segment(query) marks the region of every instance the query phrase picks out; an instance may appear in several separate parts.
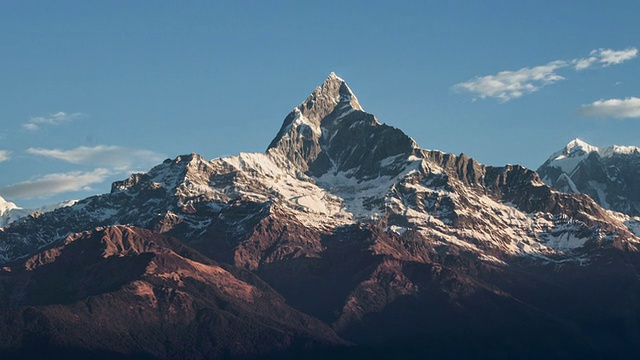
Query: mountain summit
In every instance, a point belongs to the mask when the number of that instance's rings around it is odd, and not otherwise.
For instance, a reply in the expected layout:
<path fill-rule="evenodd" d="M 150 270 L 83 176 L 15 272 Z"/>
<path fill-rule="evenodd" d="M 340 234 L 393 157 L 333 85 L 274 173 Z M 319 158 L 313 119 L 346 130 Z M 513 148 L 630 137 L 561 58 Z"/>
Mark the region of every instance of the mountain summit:
<path fill-rule="evenodd" d="M 246 153 L 208 160 L 196 154 L 182 155 L 112 185 L 111 191 L 38 216 L 15 221 L 0 230 L 0 314 L 4 324 L 15 323 L 22 337 L 16 338 L 10 326 L 0 327 L 0 351 L 22 346 L 18 339 L 32 337 L 50 346 L 89 346 L 89 350 L 125 354 L 180 355 L 191 358 L 258 355 L 294 349 L 304 354 L 307 349 L 356 343 L 359 349 L 388 349 L 389 356 L 416 350 L 416 358 L 449 357 L 561 357 L 566 354 L 601 357 L 640 351 L 640 303 L 636 297 L 640 292 L 640 240 L 630 230 L 629 217 L 605 210 L 587 195 L 561 192 L 543 183 L 537 172 L 515 165 L 496 167 L 482 165 L 469 157 L 420 148 L 409 136 L 364 111 L 347 84 L 333 73 L 288 115 L 265 153 Z M 577 140 L 552 159 L 561 164 L 602 156 Z M 78 319 L 92 336 L 65 331 L 65 318 Z M 365 357 L 352 349 L 350 358 Z M 100 317 L 108 308 L 117 313 Z M 250 339 L 236 337 L 249 331 Z M 93 326 L 103 320 L 111 326 Z"/>
<path fill-rule="evenodd" d="M 17 209 L 18 208 L 14 203 L 6 201 L 5 199 L 0 196 L 0 215 L 4 214 L 4 213 L 13 209 Z"/>
<path fill-rule="evenodd" d="M 414 141 L 399 130 L 383 124 L 373 115 L 364 111 L 354 94 L 344 80 L 338 77 L 332 72 L 321 86 L 317 87 L 312 94 L 286 117 L 279 132 L 269 146 L 267 152 L 275 156 L 282 156 L 295 165 L 297 169 L 309 175 L 321 176 L 329 171 L 346 173 L 359 179 L 376 176 L 379 169 L 375 164 L 386 158 L 403 154 L 407 157 L 417 146 Z"/>
<path fill-rule="evenodd" d="M 340 227 L 361 223 L 380 227 L 398 234 L 412 233 L 418 243 L 467 249 L 484 261 L 503 263 L 515 256 L 576 259 L 593 243 L 598 243 L 603 231 L 617 241 L 637 240 L 619 220 L 614 219 L 588 198 L 560 193 L 544 185 L 536 173 L 519 166 L 487 167 L 462 154 L 458 156 L 422 149 L 402 131 L 382 123 L 373 115 L 365 112 L 345 81 L 331 73 L 321 86 L 317 87 L 306 100 L 287 115 L 277 135 L 264 153 L 241 154 L 209 161 L 196 154 L 184 155 L 158 165 L 145 174 L 134 174 L 128 179 L 113 184 L 111 193 L 82 200 L 73 206 L 7 227 L 0 235 L 0 260 L 9 261 L 62 238 L 67 234 L 99 226 L 130 224 L 189 239 L 219 250 L 226 247 L 229 258 L 217 258 L 250 268 L 258 268 L 265 254 L 244 248 L 243 241 L 251 241 L 253 228 L 263 220 L 282 224 L 285 217 L 291 228 L 315 229 L 331 233 Z M 324 244 L 298 241 L 280 250 L 282 256 L 295 251 L 301 256 L 318 256 Z M 586 157 L 593 148 L 575 140 L 554 161 Z M 53 230 L 52 235 L 42 231 L 42 226 Z M 218 239 L 223 228 L 226 240 Z"/>
<path fill-rule="evenodd" d="M 15 203 L 7 201 L 2 197 L 0 195 L 0 228 L 4 227 L 7 224 L 20 218 L 28 215 L 28 212 L 17 206 Z"/>
<path fill-rule="evenodd" d="M 591 145 L 579 139 L 574 139 L 561 150 L 553 154 L 549 158 L 537 171 L 545 183 L 564 192 L 587 194 L 605 208 L 635 216 L 640 215 L 640 148 L 633 146 L 620 146 L 616 145 L 600 148 Z"/>

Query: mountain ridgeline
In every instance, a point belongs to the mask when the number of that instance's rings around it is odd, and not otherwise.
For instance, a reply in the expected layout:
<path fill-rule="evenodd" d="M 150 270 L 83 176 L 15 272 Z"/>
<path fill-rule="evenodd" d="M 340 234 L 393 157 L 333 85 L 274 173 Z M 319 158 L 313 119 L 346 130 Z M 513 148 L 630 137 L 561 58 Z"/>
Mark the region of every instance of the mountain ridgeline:
<path fill-rule="evenodd" d="M 601 149 L 591 145 L 579 139 L 574 139 L 565 148 L 553 154 L 538 170 L 546 183 L 566 193 L 582 193 L 590 196 L 603 207 L 632 216 L 640 216 L 640 148 L 631 146 L 612 146 Z"/>
<path fill-rule="evenodd" d="M 0 327 L 0 353 L 17 357 L 48 353 L 113 357 L 188 358 L 285 357 L 352 357 L 373 355 L 384 358 L 467 357 L 565 358 L 591 356 L 626 356 L 640 350 L 640 252 L 631 211 L 624 215 L 606 209 L 619 209 L 593 200 L 592 192 L 580 190 L 578 178 L 568 174 L 573 191 L 559 191 L 557 166 L 537 172 L 518 166 L 493 167 L 483 165 L 468 157 L 424 149 L 400 130 L 384 124 L 364 110 L 345 81 L 333 74 L 286 117 L 279 131 L 264 153 L 246 153 L 208 160 L 194 153 L 169 159 L 148 171 L 114 183 L 111 191 L 44 214 L 15 221 L 0 230 L 0 302 L 4 326 Z M 630 191 L 627 206 L 636 202 Z"/>

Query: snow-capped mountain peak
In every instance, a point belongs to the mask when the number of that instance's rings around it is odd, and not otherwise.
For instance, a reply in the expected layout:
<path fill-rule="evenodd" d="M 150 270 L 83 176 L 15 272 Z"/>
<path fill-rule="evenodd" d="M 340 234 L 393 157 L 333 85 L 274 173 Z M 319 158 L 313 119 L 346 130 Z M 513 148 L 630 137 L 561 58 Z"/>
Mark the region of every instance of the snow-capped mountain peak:
<path fill-rule="evenodd" d="M 260 222 L 273 220 L 304 232 L 321 230 L 331 232 L 340 227 L 361 224 L 389 229 L 398 234 L 412 230 L 417 241 L 463 248 L 489 259 L 516 256 L 572 256 L 571 252 L 599 239 L 597 229 L 617 238 L 628 236 L 626 228 L 610 218 L 588 198 L 565 196 L 543 185 L 535 172 L 518 166 L 486 167 L 463 155 L 458 156 L 422 149 L 402 131 L 382 123 L 372 114 L 365 112 L 346 83 L 333 73 L 286 117 L 277 135 L 265 153 L 241 154 L 209 161 L 194 153 L 166 160 L 144 174 L 137 174 L 113 184 L 111 193 L 83 200 L 73 206 L 41 217 L 34 221 L 9 226 L 3 236 L 10 239 L 3 254 L 6 260 L 21 256 L 31 250 L 20 241 L 29 233 L 30 246 L 38 247 L 83 229 L 114 224 L 129 224 L 161 232 L 171 232 L 194 241 L 203 241 L 209 236 L 223 236 L 228 244 L 236 243 L 257 230 Z M 46 222 L 62 224 L 55 235 L 31 236 Z M 576 141 L 564 157 L 579 156 L 577 149 L 590 149 L 583 143 Z M 242 257 L 242 266 L 257 267 L 259 255 L 254 254 L 246 258 Z M 305 243 L 305 254 L 315 253 L 321 244 L 311 248 Z"/>
<path fill-rule="evenodd" d="M 599 150 L 597 146 L 593 146 L 582 140 L 577 138 L 567 144 L 564 149 L 564 153 L 568 156 L 576 155 L 580 155 L 584 153 L 598 152 Z"/>
<path fill-rule="evenodd" d="M 317 87 L 310 96 L 286 117 L 279 132 L 269 146 L 267 152 L 278 164 L 284 161 L 293 163 L 296 169 L 304 174 L 319 177 L 330 171 L 348 173 L 347 177 L 366 178 L 380 176 L 379 168 L 383 160 L 395 157 L 399 160 L 406 160 L 418 147 L 413 140 L 401 131 L 381 123 L 374 115 L 364 111 L 355 95 L 343 79 L 331 73 L 321 86 Z"/>
<path fill-rule="evenodd" d="M 640 155 L 640 147 L 634 146 L 625 146 L 613 145 L 602 148 L 588 144 L 588 143 L 578 138 L 576 138 L 570 142 L 561 150 L 553 154 L 549 159 L 549 161 L 560 161 L 569 158 L 582 158 L 592 153 L 596 153 L 602 157 L 610 157 L 616 155 L 629 155 L 636 154 Z"/>
<path fill-rule="evenodd" d="M 599 150 L 600 156 L 605 157 L 610 157 L 616 155 L 633 155 L 640 156 L 640 147 L 634 146 L 625 146 L 613 145 Z"/>
<path fill-rule="evenodd" d="M 551 155 L 545 163 L 546 166 L 552 167 L 560 169 L 563 173 L 570 174 L 575 170 L 579 163 L 592 153 L 599 153 L 599 148 L 591 145 L 580 139 L 576 138 L 570 142 L 562 149 Z"/>
<path fill-rule="evenodd" d="M 78 201 L 76 200 L 65 201 L 53 204 L 49 204 L 36 208 L 23 208 L 12 202 L 9 202 L 0 196 L 0 228 L 2 228 L 13 222 L 21 219 L 33 214 L 40 214 L 53 211 L 57 209 L 72 206 Z"/>
<path fill-rule="evenodd" d="M 600 148 L 589 144 L 579 139 L 574 139 L 561 150 L 553 154 L 538 170 L 541 177 L 545 183 L 564 192 L 583 193 L 588 195 L 605 208 L 622 212 L 634 216 L 640 214 L 640 192 L 637 185 L 640 172 L 640 148 L 633 146 L 622 146 L 616 145 Z"/>
<path fill-rule="evenodd" d="M 19 208 L 15 203 L 6 201 L 3 197 L 0 196 L 0 215 L 2 215 L 8 211 L 15 209 L 19 209 Z"/>
<path fill-rule="evenodd" d="M 346 81 L 339 77 L 333 72 L 331 72 L 323 84 L 314 91 L 314 95 L 317 92 L 323 93 L 331 97 L 336 101 L 344 106 L 348 104 L 352 109 L 364 111 L 364 110 L 359 103 L 357 98 L 346 82 Z M 313 97 L 313 95 L 309 98 Z"/>

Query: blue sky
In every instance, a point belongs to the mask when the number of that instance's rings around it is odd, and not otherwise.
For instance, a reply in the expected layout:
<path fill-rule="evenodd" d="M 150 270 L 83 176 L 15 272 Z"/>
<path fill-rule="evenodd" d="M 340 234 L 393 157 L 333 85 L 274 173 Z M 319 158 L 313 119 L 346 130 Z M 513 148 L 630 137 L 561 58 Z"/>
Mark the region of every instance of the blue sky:
<path fill-rule="evenodd" d="M 286 115 L 333 71 L 347 81 L 365 109 L 387 124 L 401 128 L 424 148 L 464 153 L 487 165 L 521 164 L 535 169 L 551 154 L 577 136 L 594 145 L 640 145 L 640 104 L 639 1 L 528 1 L 454 1 L 446 2 L 404 1 L 334 1 L 312 2 L 290 1 L 177 2 L 161 1 L 7 1 L 0 3 L 0 98 L 0 195 L 25 208 L 109 191 L 111 181 L 126 178 L 131 171 L 145 171 L 165 159 L 193 151 L 209 158 L 265 150 Z"/>

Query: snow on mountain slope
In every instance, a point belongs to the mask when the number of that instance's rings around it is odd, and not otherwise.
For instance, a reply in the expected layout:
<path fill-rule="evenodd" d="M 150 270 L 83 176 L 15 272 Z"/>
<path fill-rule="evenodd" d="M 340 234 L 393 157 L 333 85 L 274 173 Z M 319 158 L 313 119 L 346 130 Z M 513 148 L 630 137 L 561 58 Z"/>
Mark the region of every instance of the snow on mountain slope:
<path fill-rule="evenodd" d="M 0 196 L 0 215 L 4 214 L 5 213 L 10 210 L 18 208 L 15 204 L 11 202 L 7 202 L 5 199 Z"/>
<path fill-rule="evenodd" d="M 549 166 L 558 168 L 565 174 L 571 175 L 580 162 L 582 162 L 589 154 L 599 152 L 598 148 L 590 145 L 579 139 L 574 139 L 562 150 L 553 154 L 549 159 Z"/>
<path fill-rule="evenodd" d="M 4 227 L 7 224 L 17 219 L 26 215 L 24 210 L 20 208 L 14 203 L 8 202 L 0 196 L 0 228 Z"/>
<path fill-rule="evenodd" d="M 39 214 L 55 210 L 55 209 L 70 206 L 76 203 L 76 200 L 67 201 L 59 203 L 46 205 L 39 208 L 31 209 L 24 209 L 11 202 L 8 202 L 0 196 L 0 228 L 1 228 L 12 222 L 33 214 Z"/>
<path fill-rule="evenodd" d="M 586 157 L 593 153 L 597 154 L 603 158 L 610 158 L 617 155 L 627 155 L 640 154 L 640 148 L 635 146 L 622 146 L 614 145 L 603 148 L 602 149 L 587 143 L 580 139 L 575 139 L 570 142 L 561 150 L 551 155 L 545 164 L 546 166 L 558 168 L 564 173 L 570 175 L 574 172 L 579 164 L 586 159 Z"/>
<path fill-rule="evenodd" d="M 15 222 L 0 232 L 0 259 L 5 262 L 23 256 L 74 233 L 99 226 L 128 224 L 170 234 L 213 249 L 233 252 L 229 256 L 242 266 L 255 267 L 262 262 L 288 256 L 317 257 L 324 247 L 322 237 L 354 224 L 378 227 L 411 239 L 427 249 L 470 252 L 480 260 L 500 264 L 522 256 L 549 261 L 561 261 L 586 257 L 587 245 L 602 246 L 621 240 L 634 247 L 637 241 L 620 219 L 610 216 L 587 197 L 559 193 L 543 184 L 535 172 L 518 166 L 486 167 L 467 157 L 422 149 L 402 131 L 382 123 L 371 114 L 364 112 L 356 97 L 344 81 L 332 73 L 309 97 L 286 117 L 280 130 L 265 153 L 246 153 L 208 161 L 195 153 L 166 160 L 146 173 L 137 174 L 113 184 L 111 193 L 85 199 L 72 206 L 41 215 L 37 218 Z M 581 142 L 576 142 L 558 157 L 555 161 L 585 157 L 593 149 Z M 398 244 L 384 244 L 374 241 L 372 250 L 384 254 L 409 254 Z M 420 260 L 427 254 L 405 255 Z"/>
<path fill-rule="evenodd" d="M 625 213 L 634 216 L 640 215 L 640 148 L 633 146 L 619 146 L 615 145 L 604 148 L 592 146 L 579 139 L 574 139 L 563 149 L 553 154 L 538 170 L 545 183 L 564 192 L 587 194 L 605 208 Z"/>

